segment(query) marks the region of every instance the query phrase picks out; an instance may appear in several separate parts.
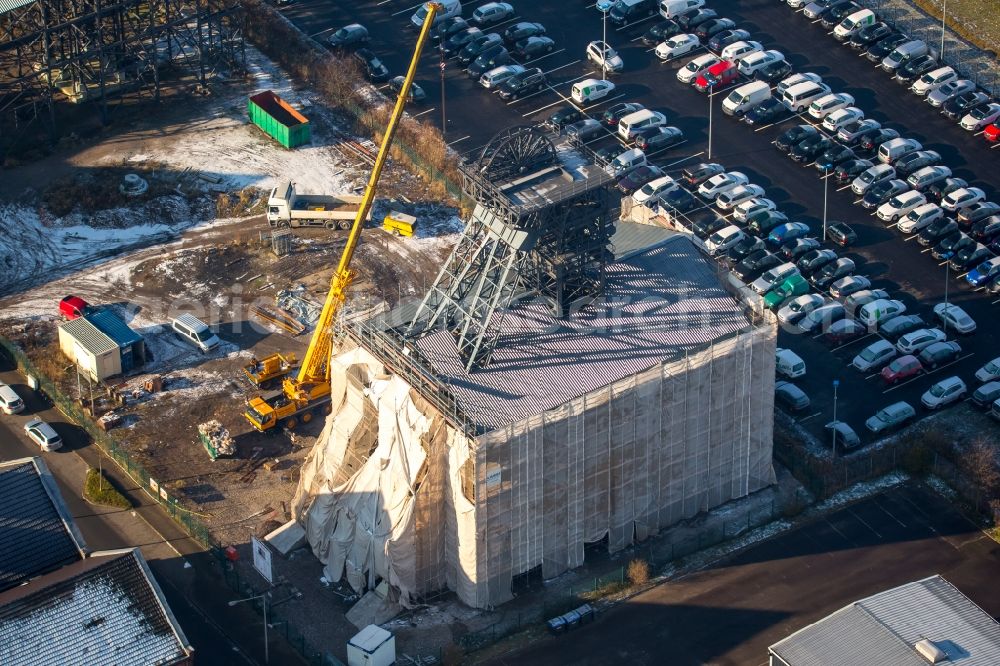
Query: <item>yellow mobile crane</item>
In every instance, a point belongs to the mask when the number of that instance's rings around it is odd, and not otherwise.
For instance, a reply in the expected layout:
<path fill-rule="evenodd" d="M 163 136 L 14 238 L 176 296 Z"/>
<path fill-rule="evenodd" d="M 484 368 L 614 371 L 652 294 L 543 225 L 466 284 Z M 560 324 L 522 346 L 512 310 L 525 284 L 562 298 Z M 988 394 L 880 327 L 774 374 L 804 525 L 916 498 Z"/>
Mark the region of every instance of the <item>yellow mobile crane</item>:
<path fill-rule="evenodd" d="M 293 430 L 299 422 L 308 423 L 317 412 L 330 413 L 330 357 L 332 345 L 332 324 L 346 297 L 346 291 L 354 276 L 349 266 L 374 197 L 377 185 L 395 133 L 402 116 L 422 50 L 441 5 L 429 2 L 427 14 L 422 26 L 411 62 L 391 116 L 362 199 L 341 258 L 331 281 L 331 285 L 309 346 L 295 377 L 285 377 L 281 390 L 255 397 L 248 401 L 245 416 L 255 429 L 263 432 L 280 425 Z M 268 364 L 270 359 L 263 359 L 262 364 Z"/>

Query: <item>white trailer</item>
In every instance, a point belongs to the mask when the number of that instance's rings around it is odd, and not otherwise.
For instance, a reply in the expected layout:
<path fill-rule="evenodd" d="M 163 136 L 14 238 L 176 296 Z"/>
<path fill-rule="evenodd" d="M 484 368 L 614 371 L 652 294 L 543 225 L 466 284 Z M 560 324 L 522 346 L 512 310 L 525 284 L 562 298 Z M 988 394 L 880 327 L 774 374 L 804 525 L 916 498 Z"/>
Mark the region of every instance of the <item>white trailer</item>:
<path fill-rule="evenodd" d="M 271 190 L 268 201 L 267 219 L 271 227 L 285 228 L 292 227 L 319 226 L 331 229 L 349 230 L 359 209 L 362 197 L 355 195 L 309 195 L 296 193 L 295 184 L 289 181 L 284 181 Z M 370 213 L 366 221 L 370 220 Z"/>

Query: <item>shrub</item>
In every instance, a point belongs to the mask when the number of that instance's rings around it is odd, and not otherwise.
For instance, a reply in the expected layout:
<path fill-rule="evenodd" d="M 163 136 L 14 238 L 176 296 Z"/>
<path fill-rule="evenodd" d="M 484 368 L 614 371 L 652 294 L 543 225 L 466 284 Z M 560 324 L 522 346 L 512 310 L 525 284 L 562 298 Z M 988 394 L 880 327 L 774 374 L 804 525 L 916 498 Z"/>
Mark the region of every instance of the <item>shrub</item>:
<path fill-rule="evenodd" d="M 903 470 L 913 476 L 924 476 L 930 472 L 933 459 L 933 453 L 931 449 L 922 443 L 917 443 L 904 452 L 900 463 Z"/>
<path fill-rule="evenodd" d="M 115 488 L 111 484 L 97 468 L 88 468 L 83 495 L 86 500 L 93 503 L 108 506 L 125 509 L 131 508 L 131 502 Z"/>
<path fill-rule="evenodd" d="M 627 576 L 630 582 L 634 585 L 642 585 L 646 583 L 650 580 L 650 568 L 648 562 L 642 559 L 634 559 L 629 562 L 627 570 Z"/>

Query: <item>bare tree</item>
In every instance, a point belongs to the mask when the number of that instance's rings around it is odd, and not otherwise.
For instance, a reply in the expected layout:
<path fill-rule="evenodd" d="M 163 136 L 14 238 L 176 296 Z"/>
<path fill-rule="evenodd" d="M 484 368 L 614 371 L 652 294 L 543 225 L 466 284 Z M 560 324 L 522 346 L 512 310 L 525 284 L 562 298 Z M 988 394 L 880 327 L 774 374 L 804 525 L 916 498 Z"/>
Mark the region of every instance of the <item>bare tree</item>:
<path fill-rule="evenodd" d="M 963 451 L 960 460 L 960 466 L 973 482 L 989 497 L 993 497 L 1000 488 L 1000 467 L 998 463 L 995 448 L 986 437 L 980 437 Z"/>

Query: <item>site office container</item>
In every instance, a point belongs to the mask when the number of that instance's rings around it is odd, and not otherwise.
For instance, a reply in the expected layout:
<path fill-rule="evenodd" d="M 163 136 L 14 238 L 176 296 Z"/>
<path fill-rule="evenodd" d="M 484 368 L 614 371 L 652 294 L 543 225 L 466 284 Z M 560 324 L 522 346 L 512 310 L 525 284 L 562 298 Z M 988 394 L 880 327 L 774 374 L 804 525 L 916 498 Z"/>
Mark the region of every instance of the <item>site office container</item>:
<path fill-rule="evenodd" d="M 251 96 L 248 101 L 248 112 L 251 122 L 257 126 L 283 146 L 291 149 L 310 142 L 311 136 L 311 127 L 308 119 L 293 108 L 285 101 L 272 91 L 267 91 Z"/>

